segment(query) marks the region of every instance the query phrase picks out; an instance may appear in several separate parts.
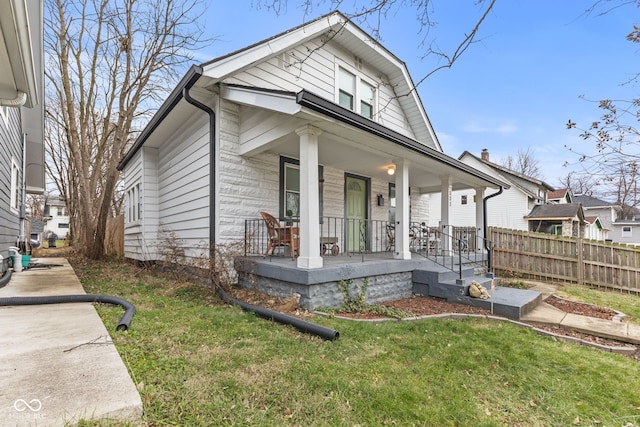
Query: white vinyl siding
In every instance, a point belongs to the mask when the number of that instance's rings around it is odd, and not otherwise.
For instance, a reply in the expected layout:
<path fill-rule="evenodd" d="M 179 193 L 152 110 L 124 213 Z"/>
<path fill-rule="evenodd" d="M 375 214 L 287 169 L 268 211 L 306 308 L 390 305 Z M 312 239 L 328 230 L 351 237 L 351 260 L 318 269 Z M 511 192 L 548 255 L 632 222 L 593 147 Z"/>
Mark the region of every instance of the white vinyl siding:
<path fill-rule="evenodd" d="M 375 88 L 376 104 L 386 106 L 379 111 L 373 111 L 376 121 L 415 140 L 415 135 L 408 124 L 404 113 L 398 102 L 393 86 L 381 72 L 370 67 L 365 63 L 356 63 L 353 54 L 344 50 L 334 42 L 323 43 L 319 38 L 286 52 L 286 55 L 280 54 L 256 65 L 225 80 L 225 83 L 230 83 L 269 89 L 297 92 L 304 89 L 324 98 L 335 102 L 337 90 L 336 75 L 336 65 L 338 64 L 350 70 L 357 70 L 358 74 L 363 77 L 365 82 Z M 290 61 L 289 65 L 284 64 L 286 60 Z M 313 55 L 308 54 L 313 49 Z"/>
<path fill-rule="evenodd" d="M 158 243 L 160 247 L 169 244 L 168 240 L 175 236 L 184 250 L 187 257 L 195 257 L 208 249 L 209 223 L 209 153 L 208 116 L 199 112 L 193 116 L 195 122 L 176 132 L 158 149 L 158 210 L 161 214 L 158 231 L 160 235 Z"/>

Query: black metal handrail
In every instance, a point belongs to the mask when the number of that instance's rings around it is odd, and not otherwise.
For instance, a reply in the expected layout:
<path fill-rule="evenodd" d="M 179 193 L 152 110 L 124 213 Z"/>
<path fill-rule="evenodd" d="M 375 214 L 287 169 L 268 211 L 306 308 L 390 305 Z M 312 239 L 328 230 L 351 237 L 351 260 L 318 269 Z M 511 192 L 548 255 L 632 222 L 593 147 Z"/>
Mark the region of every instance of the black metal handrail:
<path fill-rule="evenodd" d="M 422 223 L 412 223 L 410 227 L 410 250 L 447 268 L 458 273 L 459 278 L 462 279 L 462 269 L 464 265 L 472 265 L 485 268 L 487 272 L 491 270 L 490 261 L 490 253 L 492 246 L 491 242 L 485 238 L 480 236 L 478 229 L 467 227 L 444 226 L 440 227 L 429 227 Z"/>

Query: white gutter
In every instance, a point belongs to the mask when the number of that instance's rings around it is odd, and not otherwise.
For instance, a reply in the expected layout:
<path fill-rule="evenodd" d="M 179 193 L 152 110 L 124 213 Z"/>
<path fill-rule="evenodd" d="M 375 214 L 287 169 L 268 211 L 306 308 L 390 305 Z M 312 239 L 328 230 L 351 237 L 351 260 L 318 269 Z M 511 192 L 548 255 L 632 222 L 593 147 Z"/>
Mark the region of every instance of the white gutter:
<path fill-rule="evenodd" d="M 25 106 L 30 108 L 38 103 L 37 94 L 37 82 L 33 57 L 33 46 L 31 40 L 27 6 L 26 0 L 10 0 L 1 7 L 2 12 L 0 19 L 0 29 L 6 45 L 16 86 L 17 96 L 12 99 L 0 99 L 0 105 L 15 107 Z"/>

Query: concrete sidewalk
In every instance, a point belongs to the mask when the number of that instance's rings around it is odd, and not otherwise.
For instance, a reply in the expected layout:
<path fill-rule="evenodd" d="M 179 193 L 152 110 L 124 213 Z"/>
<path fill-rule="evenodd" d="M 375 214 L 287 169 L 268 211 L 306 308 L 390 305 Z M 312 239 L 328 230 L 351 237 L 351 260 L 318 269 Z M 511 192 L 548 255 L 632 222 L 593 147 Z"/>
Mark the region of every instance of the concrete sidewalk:
<path fill-rule="evenodd" d="M 549 304 L 543 302 L 519 320 L 529 323 L 550 324 L 569 328 L 581 332 L 634 344 L 640 344 L 640 325 L 631 324 L 615 320 L 607 320 L 567 313 Z M 557 288 L 553 285 L 541 283 L 529 289 L 538 291 L 543 294 L 543 299 L 555 292 Z"/>
<path fill-rule="evenodd" d="M 108 331 L 91 303 L 71 303 L 43 305 L 0 307 L 0 426 L 52 426 L 73 425 L 81 419 L 103 419 L 107 418 L 137 422 L 142 416 L 142 403 L 138 392 L 111 339 L 110 333 L 117 333 L 113 324 Z M 42 258 L 31 262 L 57 265 L 50 268 L 36 268 L 13 274 L 9 283 L 0 290 L 0 297 L 65 295 L 74 294 L 86 294 L 69 263 L 64 258 Z"/>

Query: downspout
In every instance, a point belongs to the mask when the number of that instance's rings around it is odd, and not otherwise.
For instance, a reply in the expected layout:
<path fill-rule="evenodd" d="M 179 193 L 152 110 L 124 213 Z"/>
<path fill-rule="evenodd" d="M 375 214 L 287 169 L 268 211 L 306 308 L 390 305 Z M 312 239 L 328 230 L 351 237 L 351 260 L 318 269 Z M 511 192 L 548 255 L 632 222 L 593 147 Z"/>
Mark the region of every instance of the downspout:
<path fill-rule="evenodd" d="M 215 221 L 216 209 L 216 155 L 215 132 L 215 113 L 212 108 L 197 100 L 192 97 L 189 92 L 197 80 L 193 78 L 183 89 L 182 93 L 185 100 L 189 103 L 202 110 L 208 114 L 209 118 L 210 150 L 210 156 L 209 160 L 210 168 L 210 181 L 209 185 L 210 189 L 210 207 L 209 214 L 210 220 L 209 247 L 211 252 L 212 260 L 215 256 L 216 240 L 216 225 Z M 197 69 L 196 72 L 200 77 L 202 74 L 202 69 Z"/>
<path fill-rule="evenodd" d="M 488 268 L 488 272 L 491 273 L 492 271 L 492 258 L 491 249 L 488 244 L 488 236 L 487 213 L 487 201 L 491 198 L 495 197 L 503 193 L 504 187 L 501 186 L 498 192 L 492 194 L 488 196 L 483 199 L 483 223 L 484 243 L 484 247 L 487 252 Z"/>
<path fill-rule="evenodd" d="M 21 185 L 20 184 L 21 202 L 19 216 L 19 231 L 18 246 L 23 254 L 26 254 L 26 239 L 25 235 L 26 231 L 26 160 L 26 150 L 27 134 L 23 132 L 22 150 Z"/>

